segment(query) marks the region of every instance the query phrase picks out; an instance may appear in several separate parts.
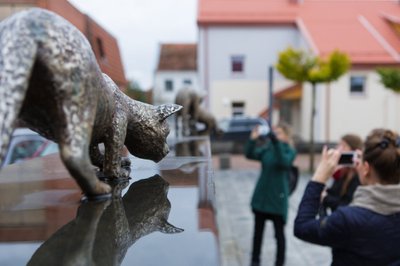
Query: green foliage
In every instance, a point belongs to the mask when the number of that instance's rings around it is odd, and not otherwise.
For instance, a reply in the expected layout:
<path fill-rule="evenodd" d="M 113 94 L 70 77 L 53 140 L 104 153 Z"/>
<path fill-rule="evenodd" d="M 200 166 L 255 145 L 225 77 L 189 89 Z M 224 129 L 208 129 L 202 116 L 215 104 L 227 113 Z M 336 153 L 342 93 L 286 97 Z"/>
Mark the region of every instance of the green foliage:
<path fill-rule="evenodd" d="M 330 54 L 328 58 L 328 62 L 330 70 L 330 76 L 328 81 L 333 81 L 337 80 L 340 76 L 347 72 L 350 67 L 350 60 L 347 54 L 341 52 L 337 50 L 335 50 Z"/>
<path fill-rule="evenodd" d="M 308 74 L 310 70 L 315 64 L 315 59 L 305 52 L 301 50 L 296 50 L 290 47 L 285 50 L 279 53 L 279 57 L 278 62 L 276 66 L 277 70 L 284 76 L 289 79 L 299 82 L 303 82 L 308 80 Z"/>
<path fill-rule="evenodd" d="M 378 75 L 379 73 L 381 79 L 380 82 L 387 88 L 397 93 L 400 93 L 400 69 L 396 68 L 381 68 L 377 69 L 377 71 Z"/>
<path fill-rule="evenodd" d="M 308 76 L 307 81 L 308 81 L 314 84 L 322 82 L 328 81 L 330 76 L 331 71 L 330 70 L 330 64 L 325 61 L 319 58 L 317 58 L 315 65 L 312 67 L 308 73 Z"/>
<path fill-rule="evenodd" d="M 135 81 L 129 81 L 127 89 L 126 94 L 133 99 L 143 102 L 146 102 L 146 97 L 145 93 L 141 88 L 139 84 Z"/>
<path fill-rule="evenodd" d="M 302 50 L 296 50 L 290 47 L 280 53 L 276 67 L 279 72 L 288 79 L 299 82 L 310 82 L 314 84 L 324 82 L 330 82 L 336 80 L 348 70 L 350 66 L 350 61 L 347 55 L 337 50 L 332 52 L 329 56 L 327 60 L 314 56 Z"/>

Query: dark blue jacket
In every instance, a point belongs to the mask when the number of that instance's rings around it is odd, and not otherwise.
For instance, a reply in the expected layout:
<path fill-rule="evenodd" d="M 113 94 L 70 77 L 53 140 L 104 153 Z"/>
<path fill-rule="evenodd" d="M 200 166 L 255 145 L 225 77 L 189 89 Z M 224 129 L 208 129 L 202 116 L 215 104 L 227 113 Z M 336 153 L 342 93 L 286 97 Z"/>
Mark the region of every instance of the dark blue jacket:
<path fill-rule="evenodd" d="M 400 265 L 400 213 L 389 215 L 382 215 L 364 208 L 351 206 L 340 207 L 329 216 L 318 219 L 316 218 L 320 203 L 320 196 L 325 185 L 316 182 L 310 181 L 307 186 L 302 200 L 299 206 L 298 213 L 295 221 L 294 232 L 295 236 L 306 241 L 317 244 L 332 247 L 332 265 L 348 266 L 380 266 L 389 265 L 391 266 Z"/>

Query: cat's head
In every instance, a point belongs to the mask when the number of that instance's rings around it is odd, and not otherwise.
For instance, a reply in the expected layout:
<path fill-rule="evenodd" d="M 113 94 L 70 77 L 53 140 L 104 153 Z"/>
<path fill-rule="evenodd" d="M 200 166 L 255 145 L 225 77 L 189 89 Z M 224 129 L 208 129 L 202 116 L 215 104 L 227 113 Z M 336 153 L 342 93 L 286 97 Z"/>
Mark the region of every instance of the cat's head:
<path fill-rule="evenodd" d="M 139 158 L 148 159 L 158 162 L 166 156 L 169 150 L 166 140 L 170 130 L 166 120 L 171 115 L 180 110 L 182 106 L 175 104 L 168 104 L 156 106 L 137 101 L 132 99 L 120 91 L 115 83 L 106 74 L 102 74 L 107 88 L 113 93 L 119 112 L 124 112 L 128 119 L 126 137 L 124 143 L 131 154 Z M 116 115 L 114 119 L 119 119 Z M 113 121 L 117 123 L 119 121 Z"/>
<path fill-rule="evenodd" d="M 166 120 L 171 115 L 180 110 L 182 106 L 174 104 L 168 104 L 157 106 L 150 105 L 135 101 L 130 104 L 132 118 L 128 123 L 127 132 L 125 142 L 125 144 L 131 154 L 137 157 L 148 159 L 158 162 L 166 156 L 169 151 L 169 148 L 166 140 L 170 130 L 169 126 Z"/>

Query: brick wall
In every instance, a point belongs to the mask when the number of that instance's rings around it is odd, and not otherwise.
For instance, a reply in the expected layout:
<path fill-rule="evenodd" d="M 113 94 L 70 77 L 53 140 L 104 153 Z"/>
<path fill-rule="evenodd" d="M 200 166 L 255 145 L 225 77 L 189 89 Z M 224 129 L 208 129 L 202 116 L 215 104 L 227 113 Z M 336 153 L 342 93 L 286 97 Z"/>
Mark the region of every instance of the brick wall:
<path fill-rule="evenodd" d="M 34 6 L 48 9 L 62 16 L 70 22 L 82 32 L 88 39 L 97 58 L 101 70 L 112 78 L 120 88 L 121 90 L 125 91 L 127 86 L 127 81 L 125 75 L 117 40 L 109 33 L 91 18 L 81 12 L 66 0 L 0 0 L 0 19 L 20 10 Z M 103 49 L 99 49 L 101 45 Z"/>

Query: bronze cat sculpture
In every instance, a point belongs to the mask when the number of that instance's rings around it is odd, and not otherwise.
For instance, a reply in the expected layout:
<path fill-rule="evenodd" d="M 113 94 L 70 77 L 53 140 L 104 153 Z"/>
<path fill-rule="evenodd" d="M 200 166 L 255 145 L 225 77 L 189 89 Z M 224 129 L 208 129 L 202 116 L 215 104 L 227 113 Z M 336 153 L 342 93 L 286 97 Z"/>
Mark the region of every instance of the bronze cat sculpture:
<path fill-rule="evenodd" d="M 217 122 L 213 114 L 212 114 L 201 106 L 201 104 L 205 95 L 196 90 L 192 88 L 184 88 L 179 90 L 176 96 L 175 101 L 176 104 L 183 106 L 182 110 L 178 111 L 175 117 L 175 125 L 176 135 L 179 131 L 179 118 L 181 118 L 181 130 L 182 136 L 208 135 L 213 134 L 217 136 L 222 135 L 222 130 L 218 126 Z M 196 126 L 197 123 L 200 123 L 204 125 L 204 129 L 198 130 Z"/>
<path fill-rule="evenodd" d="M 61 158 L 67 169 L 86 195 L 91 196 L 107 194 L 111 191 L 110 186 L 102 182 L 97 178 L 91 163 L 102 169 L 105 176 L 112 178 L 126 177 L 130 173 L 121 167 L 122 161 L 119 153 L 124 144 L 131 154 L 141 158 L 160 161 L 169 151 L 166 141 L 169 129 L 165 119 L 182 107 L 174 104 L 155 106 L 133 100 L 123 94 L 109 77 L 101 72 L 89 42 L 80 31 L 67 21 L 54 13 L 38 8 L 20 12 L 0 22 L 0 167 L 8 148 L 13 131 L 18 121 L 44 136 L 58 143 Z M 104 155 L 99 151 L 98 143 L 104 143 L 105 150 Z"/>

